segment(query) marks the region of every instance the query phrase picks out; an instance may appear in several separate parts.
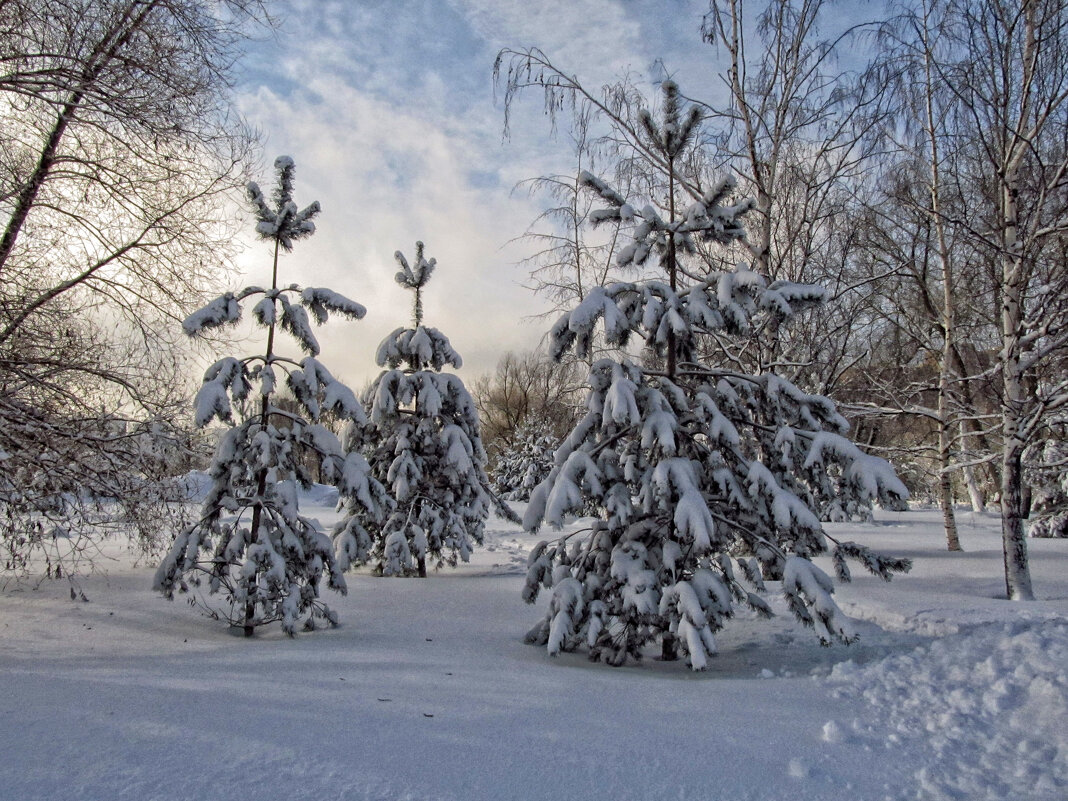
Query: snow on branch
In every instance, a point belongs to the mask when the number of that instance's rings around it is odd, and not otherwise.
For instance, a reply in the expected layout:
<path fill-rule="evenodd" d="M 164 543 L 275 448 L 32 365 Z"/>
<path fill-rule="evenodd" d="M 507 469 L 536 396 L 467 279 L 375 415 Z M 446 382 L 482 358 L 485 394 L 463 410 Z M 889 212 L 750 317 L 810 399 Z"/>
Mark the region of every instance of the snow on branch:
<path fill-rule="evenodd" d="M 366 314 L 365 307 L 327 288 L 305 288 L 301 293 L 301 302 L 314 316 L 318 324 L 324 324 L 328 319 L 328 313 L 333 312 L 354 320 L 361 320 Z"/>
<path fill-rule="evenodd" d="M 184 332 L 189 336 L 196 336 L 206 329 L 238 323 L 242 310 L 233 292 L 227 292 L 187 317 L 182 324 Z"/>
<path fill-rule="evenodd" d="M 292 305 L 284 295 L 279 295 L 278 302 L 281 307 L 281 313 L 279 322 L 282 328 L 293 336 L 302 350 L 313 356 L 318 355 L 320 348 L 311 326 L 307 311 L 301 305 Z"/>
<path fill-rule="evenodd" d="M 378 348 L 375 359 L 378 365 L 394 368 L 404 365 L 413 370 L 422 370 L 426 369 L 441 370 L 447 364 L 457 368 L 462 366 L 462 358 L 452 347 L 447 337 L 437 329 L 420 325 L 416 329 L 404 328 L 397 328 L 383 339 Z"/>
<path fill-rule="evenodd" d="M 584 495 L 592 494 L 598 497 L 602 491 L 600 472 L 595 462 L 584 451 L 575 451 L 569 455 L 566 461 L 552 471 L 553 479 L 545 497 L 544 510 L 541 514 L 542 519 L 548 524 L 558 528 L 562 526 L 568 513 L 581 513 Z M 541 504 L 540 496 L 537 504 Z"/>
<path fill-rule="evenodd" d="M 559 318 L 551 330 L 551 355 L 557 359 L 571 349 L 580 357 L 589 356 L 597 327 L 601 324 L 606 344 L 619 347 L 626 346 L 632 334 L 638 334 L 656 353 L 662 353 L 673 336 L 682 361 L 690 360 L 695 340 L 701 335 L 717 331 L 743 336 L 752 329 L 751 317 L 762 311 L 783 319 L 806 307 L 822 303 L 826 294 L 821 286 L 781 282 L 767 288 L 763 278 L 743 263 L 707 281 L 681 291 L 674 290 L 663 281 L 621 282 L 591 289 L 576 307 Z"/>
<path fill-rule="evenodd" d="M 854 642 L 858 636 L 851 619 L 846 616 L 833 600 L 833 582 L 826 574 L 806 559 L 794 556 L 786 560 L 782 585 L 784 595 L 791 610 L 802 623 L 815 629 L 822 644 L 829 645 L 834 639 L 846 643 Z"/>
<path fill-rule="evenodd" d="M 558 655 L 575 633 L 577 619 L 581 617 L 584 605 L 582 584 L 575 579 L 568 576 L 554 586 L 549 611 L 549 629 L 547 643 L 548 652 L 550 656 Z"/>
<path fill-rule="evenodd" d="M 723 579 L 712 570 L 702 568 L 695 571 L 690 579 L 679 581 L 667 588 L 661 598 L 659 612 L 669 618 L 685 651 L 690 657 L 691 670 L 698 671 L 706 669 L 708 657 L 717 652 L 714 635 L 733 614 L 731 593 Z"/>
<path fill-rule="evenodd" d="M 245 364 L 234 357 L 226 357 L 214 363 L 206 372 L 202 384 L 194 400 L 194 422 L 199 427 L 204 427 L 216 417 L 224 422 L 230 422 L 232 418 L 232 401 L 241 401 L 247 397 L 251 388 Z"/>
<path fill-rule="evenodd" d="M 889 508 L 898 508 L 909 496 L 909 491 L 895 473 L 891 465 L 884 459 L 864 453 L 853 442 L 833 432 L 821 431 L 813 435 L 803 466 L 808 469 L 818 466 L 822 467 L 828 456 L 843 467 L 846 481 L 860 498 L 867 501 L 876 501 Z"/>
<path fill-rule="evenodd" d="M 582 186 L 590 189 L 607 202 L 618 209 L 626 203 L 625 199 L 608 184 L 598 177 L 587 171 L 583 170 L 580 174 L 579 181 Z"/>

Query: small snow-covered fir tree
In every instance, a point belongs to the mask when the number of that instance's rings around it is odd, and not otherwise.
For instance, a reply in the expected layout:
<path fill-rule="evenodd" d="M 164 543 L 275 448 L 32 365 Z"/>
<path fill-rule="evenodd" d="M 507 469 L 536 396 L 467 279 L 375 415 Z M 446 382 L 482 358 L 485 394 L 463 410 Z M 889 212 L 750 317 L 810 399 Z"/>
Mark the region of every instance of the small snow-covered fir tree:
<path fill-rule="evenodd" d="M 544 417 L 535 414 L 526 416 L 516 429 L 512 443 L 497 458 L 493 471 L 493 489 L 499 496 L 511 501 L 528 501 L 534 488 L 544 480 L 552 469 L 554 452 L 559 443 L 552 421 Z"/>
<path fill-rule="evenodd" d="M 1051 420 L 1047 427 L 1047 436 L 1028 449 L 1024 454 L 1025 474 L 1032 491 L 1032 501 L 1029 525 L 1029 536 L 1041 538 L 1068 538 L 1068 415 L 1062 414 Z"/>
<path fill-rule="evenodd" d="M 219 297 L 186 319 L 182 327 L 191 336 L 239 321 L 243 302 L 253 303 L 252 319 L 267 331 L 263 354 L 222 358 L 208 369 L 196 398 L 195 423 L 203 428 L 217 418 L 231 426 L 222 437 L 209 472 L 213 481 L 198 522 L 180 532 L 155 575 L 155 588 L 170 598 L 206 581 L 208 594 L 222 594 L 225 607 L 214 612 L 251 635 L 257 626 L 279 620 L 285 633 L 295 634 L 299 622 L 312 629 L 316 618 L 336 625 L 337 617 L 320 598 L 320 584 L 324 574 L 329 588 L 345 594 L 345 581 L 328 538 L 315 520 L 300 515 L 297 492 L 313 482 L 300 457 L 311 451 L 318 456 L 321 479 L 337 487 L 340 497 L 372 519 L 383 519 L 390 501 L 361 454 L 344 450 L 337 436 L 319 421 L 327 411 L 356 425 L 366 424 L 366 414 L 352 391 L 336 379 L 317 358 L 320 349 L 310 324 L 309 313 L 321 325 L 332 313 L 358 320 L 365 315 L 364 307 L 326 288 L 278 287 L 278 258 L 281 250 L 290 251 L 294 241 L 311 236 L 320 207 L 317 201 L 300 211 L 292 199 L 294 163 L 285 155 L 274 162 L 279 178 L 270 204 L 257 184 L 249 183 L 248 193 L 256 212 L 258 236 L 274 243 L 271 288 L 251 287 Z M 300 362 L 279 354 L 274 339 L 279 330 L 291 335 L 306 355 Z M 283 378 L 297 401 L 297 412 L 274 403 Z M 254 410 L 235 424 L 234 410 L 255 399 Z"/>
<path fill-rule="evenodd" d="M 425 259 L 423 242 L 416 242 L 416 256 L 411 264 L 399 251 L 394 255 L 401 269 L 395 276 L 397 282 L 414 293 L 413 327 L 396 329 L 381 342 L 375 360 L 385 368 L 364 396 L 370 412 L 370 426 L 353 429 L 351 445 L 367 455 L 374 477 L 385 485 L 397 505 L 384 526 L 376 528 L 368 519 L 366 506 L 353 506 L 334 532 L 341 568 L 371 562 L 382 575 L 426 575 L 427 558 L 436 560 L 436 567 L 468 560 L 473 546 L 482 542 L 484 523 L 493 505 L 503 514 L 515 517 L 491 492 L 485 470 L 486 454 L 482 444 L 476 405 L 458 376 L 441 371 L 447 365 L 459 368 L 463 361 L 440 330 L 423 325 L 422 291 L 436 267 L 436 259 Z"/>
<path fill-rule="evenodd" d="M 844 436 L 848 425 L 828 398 L 808 394 L 772 372 L 754 375 L 700 361 L 704 339 L 747 335 L 761 316 L 771 315 L 782 321 L 825 296 L 819 287 L 780 281 L 770 284 L 745 266 L 700 278 L 700 268 L 682 269 L 682 260 L 696 257 L 699 243 L 728 243 L 743 238 L 742 218 L 751 203 L 727 204 L 732 182 L 722 181 L 677 210 L 678 162 L 692 141 L 701 115 L 695 107 L 683 115 L 676 85 L 666 81 L 660 124 L 646 111 L 641 117 L 648 145 L 666 170 L 667 210 L 630 203 L 605 182 L 587 173 L 581 180 L 608 205 L 594 220 L 618 220 L 632 227 L 632 242 L 620 252 L 621 266 L 645 264 L 655 254 L 665 279 L 615 284 L 593 290 L 552 328 L 553 353 L 587 355 L 598 324 L 608 345 L 624 347 L 636 335 L 655 355 L 659 370 L 624 359 L 595 361 L 590 373 L 587 413 L 556 452 L 554 469 L 533 493 L 523 524 L 528 530 L 563 525 L 567 516 L 596 505 L 602 517 L 590 529 L 537 545 L 530 557 L 524 598 L 533 604 L 543 586 L 552 592 L 547 614 L 527 635 L 528 642 L 545 645 L 551 655 L 585 644 L 591 656 L 617 666 L 657 640 L 664 658 L 675 658 L 680 647 L 694 670 L 702 669 L 716 649 L 714 635 L 741 603 L 767 616 L 762 572 L 782 576 L 782 590 L 790 610 L 825 642 L 854 640 L 854 629 L 833 601 L 833 581 L 810 560 L 830 549 L 839 579 L 849 580 L 846 558 L 854 558 L 882 577 L 909 567 L 908 561 L 881 557 L 854 543 L 832 541 L 822 528 L 818 514 L 833 507 L 849 510 L 876 501 L 897 506 L 908 494 L 887 462 L 864 453 Z"/>

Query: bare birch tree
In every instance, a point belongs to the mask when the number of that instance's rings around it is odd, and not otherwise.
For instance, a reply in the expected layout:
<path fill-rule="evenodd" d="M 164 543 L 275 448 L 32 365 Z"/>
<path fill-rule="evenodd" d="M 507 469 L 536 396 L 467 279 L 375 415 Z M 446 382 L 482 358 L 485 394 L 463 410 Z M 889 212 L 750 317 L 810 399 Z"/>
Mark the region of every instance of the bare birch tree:
<path fill-rule="evenodd" d="M 227 254 L 233 234 L 225 199 L 241 180 L 255 140 L 232 108 L 229 93 L 232 69 L 249 25 L 267 22 L 259 0 L 57 0 L 47 3 L 12 0 L 0 3 L 0 323 L 0 452 L 5 466 L 0 484 L 4 546 L 14 555 L 115 521 L 106 508 L 87 508 L 84 499 L 121 497 L 146 483 L 140 440 L 173 414 L 182 393 L 181 351 L 173 347 L 180 319 L 219 278 L 219 256 Z"/>
<path fill-rule="evenodd" d="M 998 356 L 995 365 L 1001 508 L 1007 597 L 1018 600 L 1033 599 L 1023 521 L 1025 516 L 1022 456 L 1052 414 L 1068 405 L 1068 375 L 1064 368 L 1068 344 L 1068 272 L 1064 268 L 1065 237 L 1068 232 L 1068 200 L 1065 195 L 1068 155 L 1068 5 L 1056 0 L 976 0 L 924 1 L 907 8 L 895 23 L 902 48 L 892 54 L 911 53 L 922 70 L 923 104 L 911 110 L 913 121 L 926 132 L 928 176 L 926 210 L 934 230 L 943 290 L 939 312 L 943 343 L 939 421 L 946 438 L 950 427 L 952 388 L 985 377 L 981 364 L 968 373 L 959 354 L 958 305 L 964 295 L 974 298 L 983 279 L 990 284 L 988 327 Z M 954 276 L 964 254 L 975 261 L 976 279 L 965 293 Z M 950 227 L 959 233 L 959 248 L 938 241 Z M 945 193 L 951 186 L 959 201 L 948 208 Z M 972 409 L 971 420 L 979 421 L 980 413 Z"/>

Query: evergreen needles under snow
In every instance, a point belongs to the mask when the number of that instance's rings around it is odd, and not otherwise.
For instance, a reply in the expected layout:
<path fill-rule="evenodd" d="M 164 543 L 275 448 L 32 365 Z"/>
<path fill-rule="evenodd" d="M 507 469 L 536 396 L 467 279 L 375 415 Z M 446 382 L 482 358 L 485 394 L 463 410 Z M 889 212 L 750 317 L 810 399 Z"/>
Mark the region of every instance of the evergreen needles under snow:
<path fill-rule="evenodd" d="M 305 463 L 309 454 L 318 465 L 319 480 L 337 487 L 340 497 L 350 506 L 360 508 L 369 519 L 382 520 L 391 503 L 361 454 L 346 451 L 325 422 L 327 416 L 359 426 L 367 424 L 366 414 L 353 393 L 315 358 L 319 351 L 307 312 L 321 325 L 332 312 L 357 319 L 365 314 L 362 306 L 328 289 L 277 286 L 278 249 L 290 250 L 292 241 L 312 234 L 317 202 L 298 213 L 292 199 L 293 161 L 280 156 L 274 210 L 269 207 L 255 183 L 248 188 L 258 219 L 257 232 L 275 242 L 272 288 L 249 287 L 236 295 L 228 292 L 185 320 L 184 330 L 193 337 L 208 328 L 238 321 L 243 301 L 253 304 L 252 317 L 269 332 L 265 354 L 224 358 L 209 367 L 195 401 L 195 423 L 202 428 L 217 418 L 231 427 L 222 435 L 209 474 L 212 480 L 199 521 L 180 532 L 156 573 L 155 588 L 169 598 L 206 583 L 207 596 L 222 595 L 222 605 L 201 597 L 211 614 L 252 633 L 256 627 L 279 619 L 285 632 L 293 635 L 300 624 L 312 629 L 316 618 L 335 624 L 338 618 L 320 599 L 320 582 L 343 594 L 347 587 L 330 540 L 315 520 L 299 514 L 299 488 L 309 488 L 315 478 Z M 277 354 L 273 335 L 278 328 L 289 332 L 308 356 L 299 362 Z M 297 402 L 284 408 L 278 403 L 279 379 L 283 379 Z M 258 399 L 256 408 L 234 423 L 234 408 L 242 409 L 251 397 Z"/>
<path fill-rule="evenodd" d="M 909 493 L 885 461 L 866 454 L 843 436 L 848 425 L 828 398 L 809 394 L 773 372 L 755 375 L 701 362 L 702 343 L 715 336 L 749 336 L 756 318 L 770 316 L 781 322 L 825 297 L 822 288 L 785 282 L 769 283 L 744 265 L 683 284 L 679 260 L 697 255 L 697 241 L 725 243 L 744 237 L 742 218 L 752 203 L 727 204 L 731 182 L 719 182 L 674 217 L 626 199 L 602 180 L 585 173 L 581 181 L 609 205 L 596 219 L 617 219 L 631 226 L 632 242 L 621 250 L 620 263 L 642 263 L 655 254 L 667 279 L 615 284 L 593 290 L 552 328 L 552 353 L 559 357 L 569 350 L 588 357 L 598 324 L 608 345 L 623 347 L 636 337 L 661 364 L 655 369 L 626 360 L 601 359 L 591 365 L 586 415 L 556 451 L 554 468 L 532 493 L 524 522 L 527 529 L 563 525 L 567 517 L 596 507 L 599 518 L 586 533 L 539 546 L 531 555 L 524 598 L 533 603 L 543 586 L 551 591 L 548 614 L 526 637 L 554 654 L 584 645 L 592 657 L 617 665 L 642 655 L 642 647 L 659 640 L 665 659 L 683 651 L 697 671 L 716 650 L 714 635 L 741 604 L 765 616 L 771 609 L 759 594 L 764 576 L 779 580 L 789 608 L 824 641 L 855 639 L 854 627 L 833 601 L 833 582 L 809 560 L 830 548 L 820 520 L 864 514 L 873 502 L 899 506 Z M 675 188 L 675 160 L 694 133 L 697 118 L 680 114 L 677 86 L 667 83 L 661 127 L 643 114 L 648 137 L 668 168 L 669 187 Z M 908 560 L 888 560 L 848 542 L 833 549 L 840 579 L 848 580 L 845 558 L 856 559 L 882 578 L 909 567 Z"/>
<path fill-rule="evenodd" d="M 397 505 L 382 527 L 378 525 L 372 510 L 365 504 L 349 503 L 346 515 L 334 532 L 341 568 L 371 562 L 382 575 L 425 575 L 428 558 L 438 566 L 468 560 L 473 546 L 481 542 L 485 520 L 492 506 L 514 517 L 492 494 L 485 471 L 486 454 L 481 441 L 478 414 L 473 400 L 458 376 L 440 372 L 445 365 L 460 366 L 461 360 L 441 331 L 422 325 L 421 293 L 436 263 L 424 258 L 421 241 L 411 265 L 401 253 L 395 254 L 402 270 L 396 274 L 396 282 L 414 292 L 414 328 L 398 328 L 384 339 L 377 352 L 377 364 L 386 368 L 375 380 L 364 397 L 370 412 L 369 426 L 354 426 L 349 433 L 351 447 L 366 455 L 374 478 L 386 487 Z"/>
<path fill-rule="evenodd" d="M 551 421 L 538 415 L 528 415 L 515 431 L 512 443 L 497 457 L 493 472 L 493 489 L 503 498 L 513 501 L 528 501 L 534 488 L 547 477 L 553 466 L 553 456 L 558 443 Z"/>

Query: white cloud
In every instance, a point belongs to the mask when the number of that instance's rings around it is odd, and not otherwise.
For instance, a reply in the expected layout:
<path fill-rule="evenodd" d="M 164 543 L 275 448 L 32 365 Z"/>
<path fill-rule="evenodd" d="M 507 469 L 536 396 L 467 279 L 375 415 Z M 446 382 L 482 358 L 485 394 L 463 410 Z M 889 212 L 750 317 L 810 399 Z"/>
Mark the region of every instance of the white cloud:
<path fill-rule="evenodd" d="M 440 265 L 426 295 L 427 322 L 447 334 L 466 361 L 465 379 L 490 369 L 506 350 L 533 347 L 551 321 L 522 322 L 546 306 L 521 286 L 527 275 L 513 264 L 528 252 L 507 242 L 522 234 L 539 209 L 526 195 L 509 191 L 518 180 L 572 168 L 567 142 L 552 142 L 536 96 L 523 101 L 523 129 L 514 131 L 512 141 L 501 144 L 502 109 L 494 102 L 491 67 L 499 48 L 538 46 L 594 88 L 628 68 L 645 70 L 688 30 L 687 50 L 700 46 L 697 28 L 703 0 L 670 4 L 678 12 L 665 17 L 662 4 L 625 3 L 618 0 L 553 0 L 538 3 L 495 0 L 410 1 L 349 3 L 338 0 L 289 0 L 278 37 L 251 51 L 240 91 L 245 114 L 266 133 L 266 165 L 283 152 L 297 161 L 297 202 L 321 201 L 323 209 L 315 236 L 297 246 L 283 264 L 283 280 L 330 287 L 368 306 L 368 318 L 358 323 L 339 322 L 324 329 L 324 360 L 357 386 L 378 371 L 372 359 L 380 337 L 409 320 L 411 299 L 393 282 L 395 249 L 411 254 L 418 238 Z M 252 282 L 263 282 L 269 265 L 263 247 L 255 247 L 242 257 Z M 267 165 L 260 180 L 270 179 Z"/>
<path fill-rule="evenodd" d="M 473 27 L 496 49 L 505 47 L 524 48 L 535 46 L 541 49 L 559 66 L 595 86 L 615 79 L 622 70 L 631 68 L 644 69 L 653 57 L 647 51 L 640 26 L 628 9 L 629 4 L 613 0 L 545 0 L 533 3 L 528 0 L 452 0 L 464 12 Z"/>
<path fill-rule="evenodd" d="M 283 281 L 331 287 L 366 305 L 370 311 L 364 322 L 331 324 L 323 333 L 324 359 L 356 385 L 378 371 L 372 360 L 378 341 L 391 330 L 410 321 L 409 294 L 393 282 L 395 250 L 412 253 L 416 239 L 425 241 L 428 254 L 437 258 L 440 266 L 426 292 L 426 320 L 449 336 L 467 363 L 467 376 L 488 370 L 505 350 L 530 348 L 539 338 L 541 326 L 521 323 L 521 318 L 541 311 L 540 302 L 518 285 L 525 275 L 510 263 L 518 257 L 500 248 L 503 242 L 523 229 L 534 210 L 497 187 L 477 188 L 468 179 L 470 152 L 428 120 L 403 106 L 394 106 L 327 76 L 308 79 L 303 94 L 283 98 L 263 86 L 243 100 L 248 115 L 267 132 L 270 154 L 291 154 L 297 163 L 297 203 L 319 200 L 323 207 L 314 237 L 298 244 L 283 264 Z M 262 247 L 245 254 L 251 281 L 263 281 L 268 265 Z"/>

